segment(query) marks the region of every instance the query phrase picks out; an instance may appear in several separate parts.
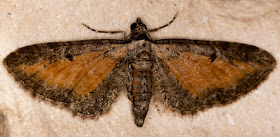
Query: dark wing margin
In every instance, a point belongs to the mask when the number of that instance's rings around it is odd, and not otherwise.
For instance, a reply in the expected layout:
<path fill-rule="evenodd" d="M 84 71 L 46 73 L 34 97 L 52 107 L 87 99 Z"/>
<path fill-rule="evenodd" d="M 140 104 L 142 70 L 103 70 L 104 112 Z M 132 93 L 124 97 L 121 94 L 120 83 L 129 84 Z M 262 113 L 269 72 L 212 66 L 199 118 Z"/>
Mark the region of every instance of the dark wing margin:
<path fill-rule="evenodd" d="M 160 102 L 184 114 L 194 114 L 198 111 L 217 105 L 227 104 L 237 100 L 241 96 L 246 94 L 257 87 L 259 84 L 267 78 L 269 74 L 276 66 L 276 61 L 271 54 L 261 49 L 251 45 L 230 42 L 216 41 L 190 40 L 184 39 L 166 39 L 152 42 L 155 44 L 152 47 L 155 57 L 154 74 L 154 84 L 158 88 L 154 91 L 159 93 L 156 94 L 155 100 Z"/>
<path fill-rule="evenodd" d="M 108 111 L 112 103 L 114 102 L 118 95 L 120 90 L 124 84 L 123 82 L 125 65 L 124 60 L 126 53 L 126 48 L 125 43 L 121 40 L 107 40 L 89 40 L 65 42 L 57 42 L 38 44 L 24 47 L 17 50 L 8 55 L 4 60 L 4 64 L 9 72 L 15 77 L 16 81 L 20 82 L 23 87 L 29 91 L 35 96 L 40 95 L 39 97 L 51 99 L 53 103 L 59 102 L 75 113 L 81 113 L 85 115 L 95 116 Z"/>

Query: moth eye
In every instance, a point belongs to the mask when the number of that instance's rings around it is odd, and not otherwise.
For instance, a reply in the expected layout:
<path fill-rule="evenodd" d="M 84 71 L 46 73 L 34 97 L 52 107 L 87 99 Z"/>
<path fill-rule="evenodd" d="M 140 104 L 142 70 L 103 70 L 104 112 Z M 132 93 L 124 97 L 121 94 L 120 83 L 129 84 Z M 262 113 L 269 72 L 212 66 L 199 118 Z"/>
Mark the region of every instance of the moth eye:
<path fill-rule="evenodd" d="M 132 29 L 130 30 L 135 30 L 137 27 L 137 23 L 133 23 L 130 28 Z"/>

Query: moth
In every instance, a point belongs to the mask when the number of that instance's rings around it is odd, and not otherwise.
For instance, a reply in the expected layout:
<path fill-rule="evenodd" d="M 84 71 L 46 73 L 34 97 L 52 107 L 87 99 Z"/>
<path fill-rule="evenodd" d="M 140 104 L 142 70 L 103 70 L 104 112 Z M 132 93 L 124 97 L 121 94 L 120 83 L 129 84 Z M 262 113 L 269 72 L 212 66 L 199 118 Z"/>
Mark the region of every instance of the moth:
<path fill-rule="evenodd" d="M 35 96 L 46 98 L 54 102 L 58 102 L 77 115 L 94 118 L 103 114 L 109 111 L 111 106 L 116 100 L 121 91 L 126 91 L 131 104 L 135 124 L 139 127 L 143 126 L 145 118 L 148 112 L 151 99 L 169 108 L 173 111 L 178 112 L 184 115 L 188 114 L 193 115 L 200 111 L 216 106 L 221 106 L 232 102 L 256 88 L 261 82 L 265 80 L 276 65 L 276 61 L 272 55 L 266 51 L 255 46 L 246 44 L 232 42 L 182 39 L 165 39 L 155 40 L 150 37 L 149 33 L 154 32 L 171 24 L 175 20 L 176 15 L 169 23 L 154 29 L 148 29 L 139 17 L 130 27 L 131 33 L 122 39 L 98 39 L 63 42 L 54 42 L 39 44 L 23 47 L 11 53 L 4 59 L 4 63 L 7 69 L 24 88 Z M 124 33 L 124 31 L 101 31 L 93 29 L 88 26 L 83 24 L 87 28 L 100 33 Z"/>

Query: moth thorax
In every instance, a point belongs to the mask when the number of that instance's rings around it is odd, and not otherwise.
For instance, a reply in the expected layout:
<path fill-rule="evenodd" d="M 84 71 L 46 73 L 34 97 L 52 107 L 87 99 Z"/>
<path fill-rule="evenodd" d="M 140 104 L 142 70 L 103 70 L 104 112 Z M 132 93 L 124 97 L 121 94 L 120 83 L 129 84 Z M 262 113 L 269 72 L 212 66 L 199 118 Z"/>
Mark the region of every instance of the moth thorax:
<path fill-rule="evenodd" d="M 147 71 L 151 69 L 151 65 L 152 65 L 150 61 L 151 61 L 151 46 L 150 42 L 145 41 L 143 40 L 139 40 L 141 41 L 137 41 L 133 42 L 131 46 L 130 45 L 130 50 L 128 54 L 129 54 L 131 66 L 134 70 L 140 70 Z"/>

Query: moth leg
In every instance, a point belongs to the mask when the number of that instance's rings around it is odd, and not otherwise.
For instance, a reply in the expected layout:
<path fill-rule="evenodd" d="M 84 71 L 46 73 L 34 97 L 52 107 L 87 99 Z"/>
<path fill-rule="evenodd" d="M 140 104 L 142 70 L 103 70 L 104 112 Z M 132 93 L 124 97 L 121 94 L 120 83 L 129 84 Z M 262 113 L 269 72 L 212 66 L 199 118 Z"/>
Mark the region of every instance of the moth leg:
<path fill-rule="evenodd" d="M 83 23 L 82 24 L 82 25 L 91 30 L 98 33 L 108 33 L 112 34 L 123 33 L 123 38 L 125 38 L 126 34 L 125 35 L 125 31 L 106 31 L 98 30 L 94 29 Z"/>

